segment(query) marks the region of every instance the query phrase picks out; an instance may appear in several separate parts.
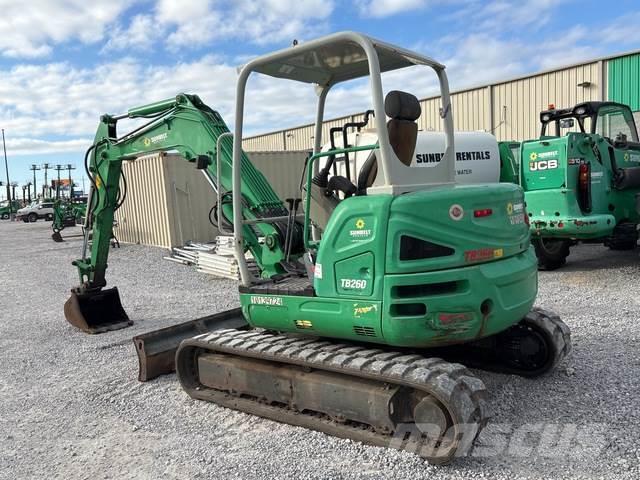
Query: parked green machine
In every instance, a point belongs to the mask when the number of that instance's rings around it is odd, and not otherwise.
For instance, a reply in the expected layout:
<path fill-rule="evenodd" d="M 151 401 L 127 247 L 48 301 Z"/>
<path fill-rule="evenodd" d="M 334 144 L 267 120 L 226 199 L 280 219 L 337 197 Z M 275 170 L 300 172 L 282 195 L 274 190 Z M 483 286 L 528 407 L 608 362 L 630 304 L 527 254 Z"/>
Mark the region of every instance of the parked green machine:
<path fill-rule="evenodd" d="M 16 200 L 11 201 L 10 205 L 8 200 L 4 200 L 0 202 L 0 219 L 5 220 L 10 218 L 11 212 L 15 215 L 18 209 L 22 208 L 22 204 Z"/>
<path fill-rule="evenodd" d="M 523 191 L 516 184 L 455 185 L 453 122 L 445 67 L 428 57 L 351 32 L 342 32 L 257 58 L 243 67 L 237 85 L 235 131 L 232 137 L 220 115 L 191 94 L 129 110 L 126 115 L 104 115 L 86 159 L 94 188 L 88 214 L 93 234 L 91 253 L 75 261 L 81 281 L 65 305 L 66 320 L 92 334 L 130 325 L 115 287 L 107 291 L 105 275 L 113 215 L 127 192 L 119 192 L 121 164 L 152 152 L 175 152 L 201 169 L 218 193 L 215 218 L 223 231 L 232 230 L 241 279 L 239 308 L 209 317 L 209 332 L 181 342 L 175 364 L 181 385 L 192 397 L 280 421 L 372 444 L 410 450 L 438 464 L 465 454 L 488 419 L 485 385 L 464 367 L 432 356 L 428 348 L 458 345 L 474 365 L 533 377 L 551 370 L 570 351 L 570 331 L 556 315 L 532 309 L 537 291 L 537 268 L 524 211 Z M 318 97 L 313 156 L 308 159 L 301 194 L 303 209 L 299 213 L 294 200 L 289 210 L 242 151 L 245 87 L 251 72 L 315 85 Z M 426 166 L 412 166 L 421 105 L 413 95 L 392 90 L 384 99 L 380 73 L 417 65 L 428 66 L 436 73 L 441 89 L 445 145 L 440 159 Z M 377 143 L 321 152 L 325 98 L 333 85 L 369 76 Z M 121 118 L 149 118 L 149 123 L 119 137 L 116 127 Z M 244 254 L 249 249 L 261 271 L 257 278 L 249 269 Z M 171 342 L 172 328 L 150 333 Z M 357 173 L 353 159 L 358 153 L 367 157 Z M 235 319 L 249 328 L 220 329 Z M 321 228 L 314 220 L 313 211 L 329 219 Z M 339 162 L 345 168 L 342 176 L 333 168 Z"/>
<path fill-rule="evenodd" d="M 544 269 L 555 269 L 565 264 L 571 245 L 577 241 L 601 241 L 612 249 L 624 250 L 636 248 L 638 236 L 637 225 L 640 220 L 638 209 L 638 194 L 640 190 L 640 145 L 633 115 L 628 106 L 612 102 L 586 102 L 567 109 L 550 109 L 540 113 L 541 131 L 539 139 L 524 142 L 521 147 L 520 158 L 521 185 L 525 192 L 526 206 L 531 225 L 532 237 L 540 267 Z"/>
<path fill-rule="evenodd" d="M 52 239 L 57 242 L 64 242 L 63 238 L 60 232 L 67 227 L 73 227 L 82 221 L 86 213 L 87 197 L 75 197 L 70 199 L 59 199 L 54 202 L 54 210 L 52 226 Z"/>

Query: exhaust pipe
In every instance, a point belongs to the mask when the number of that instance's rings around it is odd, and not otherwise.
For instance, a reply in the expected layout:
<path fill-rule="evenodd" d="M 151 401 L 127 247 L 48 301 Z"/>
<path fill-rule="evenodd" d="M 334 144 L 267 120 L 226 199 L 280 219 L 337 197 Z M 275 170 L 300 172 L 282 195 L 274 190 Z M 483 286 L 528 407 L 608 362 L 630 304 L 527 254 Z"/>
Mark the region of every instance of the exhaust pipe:
<path fill-rule="evenodd" d="M 128 327 L 133 324 L 126 313 L 122 305 L 117 287 L 114 288 L 81 292 L 75 289 L 71 291 L 71 295 L 64 305 L 64 314 L 68 322 L 83 331 L 90 334 L 96 334 Z"/>

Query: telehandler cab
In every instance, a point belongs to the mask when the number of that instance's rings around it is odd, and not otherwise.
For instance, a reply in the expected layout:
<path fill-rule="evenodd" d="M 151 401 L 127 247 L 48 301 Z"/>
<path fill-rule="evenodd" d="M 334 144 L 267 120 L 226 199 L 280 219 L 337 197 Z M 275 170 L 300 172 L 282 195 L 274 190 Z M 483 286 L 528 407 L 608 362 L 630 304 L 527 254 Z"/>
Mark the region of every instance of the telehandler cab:
<path fill-rule="evenodd" d="M 520 182 L 525 192 L 526 207 L 530 220 L 532 237 L 540 267 L 544 269 L 556 269 L 565 264 L 571 245 L 578 241 L 603 242 L 612 249 L 623 250 L 635 248 L 638 240 L 637 226 L 640 220 L 638 209 L 638 195 L 640 191 L 640 145 L 633 115 L 629 106 L 613 102 L 593 102 L 578 103 L 574 108 L 559 109 L 551 108 L 540 113 L 541 131 L 539 139 L 522 142 L 520 157 Z"/>
<path fill-rule="evenodd" d="M 204 333 L 181 342 L 174 363 L 183 388 L 192 397 L 264 417 L 372 444 L 410 450 L 438 464 L 466 453 L 489 417 L 485 385 L 462 365 L 431 356 L 427 348 L 464 344 L 465 355 L 477 365 L 532 377 L 553 369 L 571 349 L 569 329 L 556 315 L 532 308 L 537 292 L 537 267 L 525 218 L 523 191 L 515 184 L 456 185 L 453 122 L 445 67 L 428 57 L 352 32 L 341 32 L 254 59 L 242 68 L 237 84 L 235 132 L 231 135 L 220 115 L 191 94 L 129 110 L 125 115 L 103 116 L 87 161 L 94 188 L 88 212 L 93 228 L 92 254 L 75 261 L 81 281 L 64 308 L 67 320 L 90 333 L 128 326 L 129 322 L 116 289 L 106 290 L 105 271 L 114 210 L 127 192 L 118 192 L 122 163 L 152 152 L 175 152 L 201 169 L 218 192 L 216 219 L 221 230 L 232 230 L 241 277 L 240 308 L 195 321 L 192 330 L 205 329 Z M 313 155 L 307 160 L 300 214 L 294 204 L 289 211 L 242 151 L 245 87 L 252 72 L 314 85 L 318 96 Z M 420 105 L 415 96 L 394 90 L 384 98 L 380 73 L 417 65 L 429 67 L 437 74 L 442 96 L 441 118 L 446 136 L 438 161 L 417 164 L 414 154 Z M 344 81 L 369 77 L 373 115 L 369 116 L 378 138 L 376 143 L 321 151 L 325 100 L 331 88 Z M 148 118 L 147 124 L 119 137 L 116 128 L 119 118 Z M 185 331 L 170 327 L 149 334 L 162 343 L 171 343 Z M 244 257 L 247 248 L 252 254 L 262 274 L 253 276 Z M 328 222 L 321 228 L 315 225 L 312 211 L 322 211 Z M 357 171 L 355 155 L 367 155 Z M 344 175 L 332 168 L 341 161 Z"/>

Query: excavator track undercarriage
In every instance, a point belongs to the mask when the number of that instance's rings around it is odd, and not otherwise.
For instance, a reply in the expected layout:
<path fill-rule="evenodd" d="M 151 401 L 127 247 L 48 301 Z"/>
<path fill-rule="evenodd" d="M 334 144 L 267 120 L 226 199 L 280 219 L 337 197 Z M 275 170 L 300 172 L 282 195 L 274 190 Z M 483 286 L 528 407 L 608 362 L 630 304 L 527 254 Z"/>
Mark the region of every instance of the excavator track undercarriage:
<path fill-rule="evenodd" d="M 488 419 L 485 385 L 463 366 L 435 358 L 298 336 L 274 334 L 259 330 L 220 330 L 185 340 L 176 354 L 176 368 L 180 382 L 190 396 L 263 417 L 374 445 L 412 451 L 433 463 L 444 463 L 467 452 Z"/>
<path fill-rule="evenodd" d="M 410 451 L 436 464 L 446 463 L 467 453 L 488 419 L 487 394 L 483 382 L 457 361 L 476 368 L 531 377 L 541 375 L 555 368 L 571 351 L 570 329 L 555 314 L 535 308 L 519 323 L 510 329 L 480 342 L 439 350 L 446 359 L 430 356 L 434 351 L 390 350 L 386 347 L 352 344 L 290 334 L 280 334 L 258 329 L 250 330 L 220 329 L 184 340 L 178 348 L 175 365 L 181 385 L 191 397 L 274 420 L 369 444 Z"/>

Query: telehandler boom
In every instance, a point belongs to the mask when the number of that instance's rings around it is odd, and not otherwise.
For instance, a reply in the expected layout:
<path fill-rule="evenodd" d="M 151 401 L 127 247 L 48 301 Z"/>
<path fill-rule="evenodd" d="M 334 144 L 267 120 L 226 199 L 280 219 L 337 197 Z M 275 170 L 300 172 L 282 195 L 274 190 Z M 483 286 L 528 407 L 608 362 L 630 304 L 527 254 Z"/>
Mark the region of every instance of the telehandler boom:
<path fill-rule="evenodd" d="M 130 110 L 126 116 L 151 118 L 149 123 L 119 138 L 116 133 L 117 116 L 105 116 L 87 156 L 95 189 L 89 210 L 94 232 L 91 256 L 75 261 L 82 282 L 64 308 L 69 322 L 93 332 L 125 326 L 128 320 L 115 289 L 105 294 L 105 271 L 113 213 L 117 206 L 121 163 L 152 152 L 175 151 L 204 170 L 219 192 L 218 224 L 233 231 L 236 256 L 241 271 L 240 308 L 207 318 L 209 331 L 182 342 L 175 357 L 178 378 L 189 395 L 234 409 L 368 443 L 413 451 L 434 463 L 444 463 L 467 452 L 488 419 L 486 387 L 462 365 L 431 356 L 429 348 L 457 345 L 474 365 L 529 376 L 537 376 L 554 368 L 571 349 L 569 329 L 556 315 L 532 308 L 537 292 L 537 270 L 520 186 L 512 184 L 456 185 L 452 111 L 444 66 L 425 56 L 352 32 L 341 32 L 254 59 L 242 68 L 237 85 L 235 129 L 232 139 L 221 117 L 194 96 L 187 95 Z M 294 201 L 288 212 L 261 174 L 251 164 L 241 149 L 246 81 L 253 72 L 314 85 L 318 94 L 314 154 L 308 159 L 301 196 L 304 211 L 298 216 Z M 376 143 L 321 151 L 324 104 L 329 90 L 340 82 L 369 77 Z M 412 94 L 391 90 L 384 99 L 380 73 L 417 65 L 430 67 L 437 75 L 442 96 L 441 116 L 445 134 L 443 149 L 433 162 L 417 162 L 415 148 L 420 104 Z M 249 248 L 261 269 L 257 277 L 248 269 L 244 254 Z M 219 329 L 233 320 L 249 323 L 249 329 Z M 367 156 L 357 170 L 354 157 L 360 152 Z M 326 220 L 321 226 L 313 218 L 319 211 Z"/>

